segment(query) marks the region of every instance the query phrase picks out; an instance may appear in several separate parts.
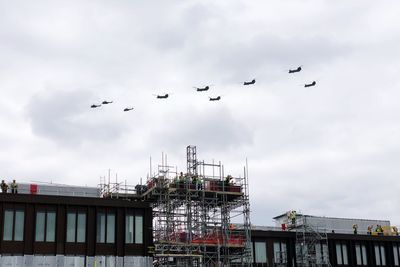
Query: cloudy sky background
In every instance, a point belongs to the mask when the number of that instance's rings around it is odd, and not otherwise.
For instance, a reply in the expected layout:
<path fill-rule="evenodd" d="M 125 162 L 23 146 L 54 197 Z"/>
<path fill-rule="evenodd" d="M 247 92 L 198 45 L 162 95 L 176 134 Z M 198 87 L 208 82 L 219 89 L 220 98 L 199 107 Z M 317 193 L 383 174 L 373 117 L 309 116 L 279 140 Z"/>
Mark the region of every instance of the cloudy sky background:
<path fill-rule="evenodd" d="M 15 178 L 20 182 L 39 181 L 96 186 L 109 169 L 133 185 L 148 174 L 150 155 L 155 164 L 161 160 L 161 152 L 168 153 L 168 162 L 185 170 L 186 145 L 197 145 L 199 158 L 209 161 L 213 159 L 224 161 L 226 174 L 240 175 L 247 156 L 249 163 L 252 216 L 253 224 L 272 224 L 272 217 L 290 209 L 296 209 L 308 214 L 356 218 L 389 219 L 395 224 L 400 225 L 399 203 L 400 109 L 400 33 L 398 12 L 400 5 L 399 1 L 340 1 L 318 0 L 240 1 L 15 1 L 0 0 L 0 176 L 8 179 Z M 111 99 L 115 104 L 92 110 L 89 105 Z M 213 84 L 210 92 L 198 93 L 191 87 Z M 153 94 L 173 93 L 167 101 L 157 101 Z M 289 75 L 286 70 L 303 65 L 302 73 Z M 255 86 L 243 87 L 241 82 L 257 78 Z M 222 102 L 208 102 L 208 96 L 222 95 Z M 317 87 L 305 88 L 300 85 L 317 79 Z M 127 113 L 121 110 L 132 105 L 136 111 Z"/>

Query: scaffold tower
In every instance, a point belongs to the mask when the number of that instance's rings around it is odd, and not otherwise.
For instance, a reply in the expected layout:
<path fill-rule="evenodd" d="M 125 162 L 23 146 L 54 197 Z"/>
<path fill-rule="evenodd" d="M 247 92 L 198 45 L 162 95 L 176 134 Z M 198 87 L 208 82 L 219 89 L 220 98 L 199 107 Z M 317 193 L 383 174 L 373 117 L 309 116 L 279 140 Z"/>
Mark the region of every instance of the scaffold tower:
<path fill-rule="evenodd" d="M 299 216 L 292 219 L 291 226 L 289 223 L 289 228 L 294 228 L 296 232 L 296 259 L 298 267 L 330 267 L 329 255 L 328 250 L 328 240 L 326 231 L 326 227 L 320 227 L 310 224 L 307 220 L 307 216 Z"/>
<path fill-rule="evenodd" d="M 175 166 L 159 165 L 156 174 L 149 177 L 147 183 L 140 188 L 143 199 L 152 203 L 153 211 L 154 258 L 156 266 L 251 266 L 250 215 L 250 210 L 247 167 L 244 167 L 243 177 L 236 177 L 224 174 L 224 168 L 221 162 L 215 163 L 206 163 L 197 159 L 197 150 L 195 146 L 188 146 L 186 150 L 187 154 L 187 173 L 178 172 Z"/>

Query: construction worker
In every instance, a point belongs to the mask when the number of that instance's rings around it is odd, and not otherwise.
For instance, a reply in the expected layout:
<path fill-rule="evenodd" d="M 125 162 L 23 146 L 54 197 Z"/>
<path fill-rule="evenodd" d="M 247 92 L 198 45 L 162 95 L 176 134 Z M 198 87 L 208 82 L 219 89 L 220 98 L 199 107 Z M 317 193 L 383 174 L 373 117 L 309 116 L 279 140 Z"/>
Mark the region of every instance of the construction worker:
<path fill-rule="evenodd" d="M 393 231 L 396 236 L 398 236 L 399 232 L 398 234 L 398 228 L 396 226 L 392 226 Z"/>
<path fill-rule="evenodd" d="M 354 234 L 357 234 L 358 226 L 357 224 L 353 224 L 353 226 L 352 226 Z"/>
<path fill-rule="evenodd" d="M 198 188 L 198 176 L 197 175 L 193 175 L 192 178 L 192 183 L 195 187 L 196 191 Z"/>
<path fill-rule="evenodd" d="M 370 235 L 372 234 L 373 225 L 369 225 L 367 228 L 367 234 Z"/>
<path fill-rule="evenodd" d="M 227 185 L 228 187 L 231 182 L 233 178 L 231 175 L 227 175 L 227 176 L 225 180 L 226 185 Z"/>
<path fill-rule="evenodd" d="M 376 231 L 378 235 L 383 235 L 383 231 L 382 226 L 378 224 L 376 228 Z"/>
<path fill-rule="evenodd" d="M 0 185 L 2 192 L 3 193 L 7 193 L 8 189 L 8 184 L 6 183 L 5 182 L 3 179 Z"/>
<path fill-rule="evenodd" d="M 17 194 L 18 192 L 18 183 L 17 185 L 16 180 L 12 180 L 14 181 L 11 183 L 11 190 L 12 194 Z"/>
<path fill-rule="evenodd" d="M 289 215 L 289 219 L 290 219 L 293 226 L 296 224 L 296 211 L 292 210 L 294 211 L 290 211 Z"/>

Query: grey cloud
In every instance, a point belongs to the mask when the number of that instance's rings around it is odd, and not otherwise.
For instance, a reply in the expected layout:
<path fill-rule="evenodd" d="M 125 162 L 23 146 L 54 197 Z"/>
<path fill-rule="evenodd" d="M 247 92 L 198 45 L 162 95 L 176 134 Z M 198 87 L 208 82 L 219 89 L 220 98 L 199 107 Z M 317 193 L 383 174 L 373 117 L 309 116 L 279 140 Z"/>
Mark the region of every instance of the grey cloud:
<path fill-rule="evenodd" d="M 78 145 L 84 142 L 109 142 L 117 140 L 123 133 L 125 129 L 124 126 L 111 118 L 101 110 L 109 107 L 102 107 L 97 110 L 91 109 L 90 105 L 96 103 L 95 101 L 89 103 L 89 99 L 95 99 L 89 91 L 76 90 L 66 91 L 49 90 L 32 97 L 27 107 L 26 113 L 29 119 L 33 133 L 37 135 L 54 141 L 61 144 Z M 99 119 L 102 115 L 104 119 Z"/>
<path fill-rule="evenodd" d="M 191 110 L 187 116 L 183 113 L 181 113 L 173 119 L 166 129 L 157 131 L 151 139 L 156 140 L 160 147 L 166 146 L 167 149 L 174 150 L 177 148 L 183 148 L 188 145 L 195 144 L 204 152 L 215 150 L 215 152 L 219 150 L 228 151 L 234 149 L 238 149 L 253 142 L 253 132 L 245 125 L 233 117 L 229 110 L 222 108 L 217 108 L 212 111 L 201 111 Z"/>
<path fill-rule="evenodd" d="M 202 156 L 236 164 L 248 155 L 251 165 L 253 223 L 264 224 L 273 216 L 293 207 L 316 213 L 337 216 L 356 214 L 362 217 L 400 218 L 390 205 L 398 200 L 394 184 L 398 174 L 398 103 L 398 30 L 396 26 L 395 0 L 391 5 L 361 1 L 354 4 L 314 0 L 298 2 L 282 0 L 278 3 L 215 1 L 173 2 L 97 1 L 86 2 L 68 1 L 42 1 L 38 3 L 17 0 L 0 2 L 0 69 L 0 86 L 4 92 L 1 102 L 9 104 L 1 107 L 1 137 L 3 168 L 7 174 L 21 173 L 35 177 L 69 177 L 74 185 L 84 180 L 95 185 L 100 171 L 108 167 L 120 170 L 136 180 L 147 173 L 147 156 L 163 151 L 180 161 L 185 159 L 184 148 L 190 144 L 197 145 Z M 93 111 L 88 107 L 107 94 L 124 104 L 136 106 L 135 112 L 122 117 L 116 105 Z M 197 95 L 190 86 L 201 86 L 207 83 L 214 84 L 210 93 L 227 94 L 225 100 L 210 106 L 205 95 Z M 168 101 L 161 103 L 153 99 L 152 93 L 163 93 L 165 89 L 174 93 Z M 305 90 L 300 85 L 307 79 L 317 79 L 323 76 L 316 88 Z M 304 64 L 304 71 L 295 76 L 287 77 L 286 69 Z M 238 82 L 255 76 L 258 82 L 254 87 L 244 88 Z M 67 90 L 89 83 L 106 84 L 97 89 Z M 14 107 L 26 104 L 25 117 Z M 364 195 L 372 186 L 374 190 L 370 198 Z M 374 186 L 375 179 L 380 179 L 382 186 Z M 48 84 L 51 90 L 39 90 Z"/>

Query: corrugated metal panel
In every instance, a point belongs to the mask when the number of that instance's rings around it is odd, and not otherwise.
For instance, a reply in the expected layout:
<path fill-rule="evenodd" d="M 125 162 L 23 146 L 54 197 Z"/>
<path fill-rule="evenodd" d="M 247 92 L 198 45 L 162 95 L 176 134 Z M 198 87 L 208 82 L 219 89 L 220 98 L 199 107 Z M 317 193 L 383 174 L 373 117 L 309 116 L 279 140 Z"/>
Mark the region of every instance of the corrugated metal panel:
<path fill-rule="evenodd" d="M 33 267 L 52 267 L 57 266 L 56 263 L 56 256 L 34 256 L 33 259 Z"/>
<path fill-rule="evenodd" d="M 2 256 L 0 260 L 0 266 L 9 267 L 24 267 L 24 257 L 22 256 Z"/>
<path fill-rule="evenodd" d="M 114 266 L 119 267 L 124 267 L 124 257 L 116 257 L 116 265 Z"/>
<path fill-rule="evenodd" d="M 24 265 L 25 263 L 24 267 L 31 266 L 33 266 L 34 262 L 34 256 L 32 255 L 24 255 Z"/>
<path fill-rule="evenodd" d="M 86 266 L 89 267 L 94 267 L 95 258 L 93 257 L 86 257 Z"/>
<path fill-rule="evenodd" d="M 149 267 L 153 266 L 153 260 L 151 257 L 131 256 L 124 257 L 104 256 L 89 257 L 83 256 L 66 256 L 62 255 L 52 256 L 27 255 L 23 256 L 0 256 L 0 267 L 95 267 L 126 267 L 128 266 Z"/>
<path fill-rule="evenodd" d="M 63 266 L 66 267 L 85 267 L 85 256 L 66 256 L 64 257 Z M 58 265 L 57 267 L 59 267 Z"/>
<path fill-rule="evenodd" d="M 55 266 L 59 267 L 63 267 L 68 266 L 65 263 L 65 257 L 62 255 L 56 255 L 56 263 L 57 265 Z"/>

